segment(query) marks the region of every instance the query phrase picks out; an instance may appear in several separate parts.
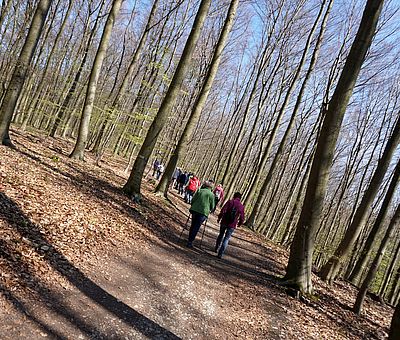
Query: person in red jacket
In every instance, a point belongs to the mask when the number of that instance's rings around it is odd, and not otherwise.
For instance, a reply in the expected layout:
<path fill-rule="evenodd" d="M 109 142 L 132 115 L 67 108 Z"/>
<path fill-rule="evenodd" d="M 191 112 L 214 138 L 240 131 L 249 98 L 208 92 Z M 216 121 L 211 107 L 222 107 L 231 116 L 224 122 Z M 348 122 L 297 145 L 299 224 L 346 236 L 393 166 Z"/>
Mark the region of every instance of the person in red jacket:
<path fill-rule="evenodd" d="M 193 174 L 189 179 L 188 183 L 186 187 L 185 196 L 185 202 L 191 204 L 192 200 L 194 194 L 200 186 L 201 183 L 200 182 L 198 178 Z"/>
<path fill-rule="evenodd" d="M 215 252 L 218 252 L 218 257 L 221 259 L 228 245 L 229 240 L 236 228 L 244 223 L 245 218 L 244 213 L 244 207 L 241 201 L 242 193 L 236 192 L 233 197 L 233 199 L 225 203 L 221 211 L 218 216 L 218 222 L 220 222 L 220 231 L 217 239 L 215 248 Z"/>

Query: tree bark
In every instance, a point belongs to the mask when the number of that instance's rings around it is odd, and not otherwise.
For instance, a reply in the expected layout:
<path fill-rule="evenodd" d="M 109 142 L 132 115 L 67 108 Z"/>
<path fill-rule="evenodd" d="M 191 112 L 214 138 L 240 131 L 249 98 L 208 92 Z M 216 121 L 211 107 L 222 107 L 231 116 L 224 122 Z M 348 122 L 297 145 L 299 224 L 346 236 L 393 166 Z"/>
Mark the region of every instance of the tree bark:
<path fill-rule="evenodd" d="M 371 45 L 384 0 L 368 0 L 364 10 L 363 16 L 335 90 L 327 110 L 318 140 L 315 154 L 311 169 L 305 196 L 291 249 L 285 277 L 286 284 L 290 285 L 299 290 L 306 293 L 312 293 L 311 268 L 316 233 L 320 219 L 328 180 L 337 140 L 345 112 L 368 49 Z"/>
<path fill-rule="evenodd" d="M 28 70 L 38 43 L 49 8 L 52 1 L 50 0 L 40 0 L 38 4 L 29 29 L 26 39 L 19 56 L 11 79 L 0 108 L 0 138 L 3 145 L 12 146 L 12 143 L 9 134 L 10 125 L 15 108 L 23 87 Z"/>
<path fill-rule="evenodd" d="M 400 170 L 400 160 L 398 160 L 393 176 L 378 214 L 375 220 L 375 222 L 370 232 L 363 248 L 356 263 L 354 268 L 349 276 L 349 280 L 355 283 L 362 272 L 364 268 L 367 263 L 373 245 L 376 240 L 378 235 L 382 228 L 382 224 L 389 208 L 389 205 L 391 201 L 399 182 Z"/>
<path fill-rule="evenodd" d="M 70 156 L 71 158 L 83 160 L 84 158 L 84 152 L 89 131 L 89 127 L 98 81 L 104 58 L 107 50 L 108 44 L 115 21 L 117 15 L 121 6 L 122 0 L 113 0 L 111 9 L 107 19 L 93 65 L 89 79 L 82 116 L 80 121 L 78 137 L 74 148 Z"/>
<path fill-rule="evenodd" d="M 360 314 L 365 297 L 368 289 L 376 274 L 381 263 L 387 247 L 392 236 L 393 236 L 397 226 L 400 219 L 400 205 L 399 203 L 387 229 L 384 237 L 381 243 L 378 251 L 375 257 L 358 293 L 353 309 L 355 313 Z"/>
<path fill-rule="evenodd" d="M 191 31 L 185 45 L 183 52 L 176 69 L 172 80 L 161 104 L 157 114 L 150 127 L 135 161 L 127 182 L 122 189 L 127 195 L 140 197 L 141 182 L 145 168 L 157 141 L 159 135 L 166 122 L 177 97 L 188 68 L 191 62 L 192 55 L 208 12 L 212 0 L 201 0 Z"/>
<path fill-rule="evenodd" d="M 179 160 L 180 156 L 185 152 L 189 138 L 191 137 L 205 104 L 217 73 L 223 51 L 233 25 L 239 1 L 237 0 L 232 0 L 229 7 L 226 19 L 214 51 L 213 57 L 200 92 L 197 98 L 182 134 L 177 144 L 170 160 L 160 181 L 155 190 L 156 193 L 163 193 L 166 198 L 168 194 L 168 190 L 171 179 Z"/>
<path fill-rule="evenodd" d="M 389 339 L 387 340 L 399 340 L 400 330 L 400 301 L 397 305 L 397 306 L 393 315 L 391 325 L 389 335 Z"/>
<path fill-rule="evenodd" d="M 322 268 L 320 274 L 325 281 L 332 283 L 338 274 L 341 264 L 352 250 L 353 246 L 359 235 L 368 215 L 367 213 L 369 207 L 372 203 L 389 166 L 392 156 L 396 150 L 400 140 L 400 116 L 396 122 L 391 136 L 387 143 L 384 151 L 378 163 L 369 185 L 365 192 L 359 205 L 356 210 L 351 223 L 346 231 L 342 240 L 334 254 Z"/>

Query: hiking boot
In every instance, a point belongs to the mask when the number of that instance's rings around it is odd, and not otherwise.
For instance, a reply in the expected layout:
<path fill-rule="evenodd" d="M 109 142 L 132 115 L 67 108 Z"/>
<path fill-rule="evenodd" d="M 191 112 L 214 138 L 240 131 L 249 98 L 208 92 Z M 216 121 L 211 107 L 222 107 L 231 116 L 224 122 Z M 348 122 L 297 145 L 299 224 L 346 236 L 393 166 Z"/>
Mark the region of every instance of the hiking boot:
<path fill-rule="evenodd" d="M 193 248 L 193 244 L 191 243 L 187 243 L 186 246 L 188 248 Z"/>

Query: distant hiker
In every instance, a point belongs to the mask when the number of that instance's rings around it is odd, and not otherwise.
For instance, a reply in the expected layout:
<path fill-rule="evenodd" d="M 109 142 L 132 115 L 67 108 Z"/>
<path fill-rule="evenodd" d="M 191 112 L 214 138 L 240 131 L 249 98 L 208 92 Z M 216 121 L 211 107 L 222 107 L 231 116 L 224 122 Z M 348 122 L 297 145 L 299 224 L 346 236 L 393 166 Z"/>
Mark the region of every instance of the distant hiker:
<path fill-rule="evenodd" d="M 161 162 L 157 159 L 156 159 L 153 164 L 153 175 L 151 176 L 155 177 L 159 167 L 160 163 Z"/>
<path fill-rule="evenodd" d="M 172 179 L 171 186 L 176 189 L 178 188 L 178 182 L 177 180 L 181 173 L 181 172 L 180 168 L 176 168 L 173 174 Z"/>
<path fill-rule="evenodd" d="M 156 178 L 158 180 L 159 180 L 164 171 L 164 165 L 161 163 L 160 163 L 157 169 Z"/>
<path fill-rule="evenodd" d="M 208 217 L 209 213 L 214 207 L 215 203 L 214 196 L 212 192 L 212 184 L 206 181 L 200 189 L 194 194 L 191 206 L 189 210 L 192 216 L 192 218 L 187 245 L 187 247 L 192 248 L 193 246 L 193 242 L 201 226 Z"/>
<path fill-rule="evenodd" d="M 200 182 L 198 178 L 193 174 L 189 179 L 189 180 L 186 187 L 185 196 L 185 202 L 191 204 L 193 196 L 197 190 L 200 186 L 201 183 Z"/>
<path fill-rule="evenodd" d="M 213 191 L 215 198 L 215 207 L 213 211 L 211 212 L 214 212 L 215 211 L 217 207 L 219 202 L 221 201 L 222 203 L 224 196 L 224 192 L 223 188 L 221 184 L 218 184 Z"/>
<path fill-rule="evenodd" d="M 178 186 L 178 194 L 183 195 L 184 193 L 184 188 L 186 184 L 187 180 L 188 174 L 184 172 L 182 172 L 179 176 L 177 180 Z"/>
<path fill-rule="evenodd" d="M 244 207 L 241 202 L 241 193 L 236 192 L 233 197 L 233 199 L 226 202 L 218 216 L 218 222 L 220 222 L 220 231 L 217 239 L 215 248 L 215 252 L 218 252 L 218 257 L 221 259 L 228 245 L 229 240 L 237 226 L 241 226 L 244 222 Z"/>

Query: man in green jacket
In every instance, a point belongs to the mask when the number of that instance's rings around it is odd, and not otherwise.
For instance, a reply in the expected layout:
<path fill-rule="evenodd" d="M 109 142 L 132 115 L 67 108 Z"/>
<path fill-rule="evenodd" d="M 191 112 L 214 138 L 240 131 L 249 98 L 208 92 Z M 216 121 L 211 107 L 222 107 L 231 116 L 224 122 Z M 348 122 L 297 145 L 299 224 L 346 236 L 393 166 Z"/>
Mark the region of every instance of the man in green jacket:
<path fill-rule="evenodd" d="M 191 228 L 190 226 L 189 236 L 187 244 L 187 247 L 192 248 L 193 246 L 193 242 L 200 228 L 203 223 L 208 217 L 209 213 L 214 210 L 215 204 L 215 200 L 214 195 L 212 192 L 212 185 L 209 181 L 205 181 L 201 188 L 197 190 L 193 197 L 191 206 L 189 211 L 192 215 Z"/>

